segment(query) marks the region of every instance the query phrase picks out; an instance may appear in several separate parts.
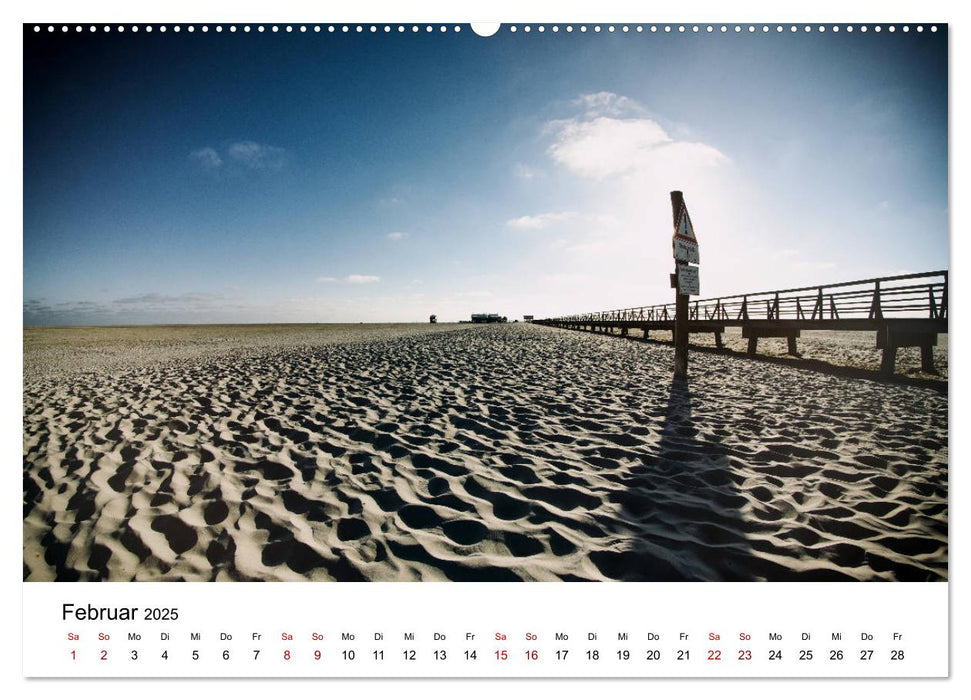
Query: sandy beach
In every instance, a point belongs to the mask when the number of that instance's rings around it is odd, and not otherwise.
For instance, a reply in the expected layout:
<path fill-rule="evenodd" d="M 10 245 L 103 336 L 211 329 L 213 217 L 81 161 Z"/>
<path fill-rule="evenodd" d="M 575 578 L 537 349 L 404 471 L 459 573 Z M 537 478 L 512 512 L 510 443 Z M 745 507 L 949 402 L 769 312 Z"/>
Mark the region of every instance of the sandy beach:
<path fill-rule="evenodd" d="M 523 324 L 479 325 L 244 326 L 24 329 L 24 581 L 439 580 L 946 581 L 948 546 L 948 401 L 946 388 L 866 379 L 715 352 L 693 352 L 688 383 L 673 383 L 671 346 Z M 835 364 L 862 365 L 879 356 L 870 334 L 800 339 L 805 354 Z M 946 379 L 946 342 L 934 356 Z"/>

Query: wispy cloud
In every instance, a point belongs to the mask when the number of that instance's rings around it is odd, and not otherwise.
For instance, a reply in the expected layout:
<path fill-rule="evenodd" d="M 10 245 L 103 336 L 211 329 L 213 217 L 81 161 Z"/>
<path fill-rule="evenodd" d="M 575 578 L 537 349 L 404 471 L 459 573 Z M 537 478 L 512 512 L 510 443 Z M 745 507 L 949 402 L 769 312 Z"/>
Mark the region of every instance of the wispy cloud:
<path fill-rule="evenodd" d="M 154 307 L 175 305 L 180 306 L 190 306 L 207 305 L 225 300 L 228 298 L 220 293 L 210 292 L 194 292 L 178 295 L 166 295 L 154 293 L 149 293 L 116 299 L 112 303 L 124 306 L 150 306 Z"/>
<path fill-rule="evenodd" d="M 380 281 L 380 277 L 375 275 L 351 274 L 344 278 L 345 281 L 352 284 L 365 284 L 376 283 Z"/>
<path fill-rule="evenodd" d="M 24 323 L 30 325 L 119 323 L 131 321 L 142 322 L 179 319 L 196 320 L 216 314 L 230 314 L 246 307 L 239 298 L 215 292 L 189 292 L 182 294 L 143 293 L 105 301 L 95 301 L 87 300 L 50 302 L 40 299 L 26 299 L 23 305 Z"/>
<path fill-rule="evenodd" d="M 211 170 L 217 169 L 221 167 L 223 163 L 222 159 L 216 150 L 210 147 L 206 147 L 192 151 L 188 157 L 204 169 Z"/>
<path fill-rule="evenodd" d="M 253 169 L 279 169 L 286 163 L 287 152 L 282 148 L 250 141 L 242 141 L 231 144 L 227 150 L 228 157 L 234 161 L 246 167 Z"/>
<path fill-rule="evenodd" d="M 375 275 L 353 274 L 349 274 L 342 277 L 328 276 L 320 276 L 315 279 L 319 283 L 334 283 L 343 282 L 349 284 L 363 284 L 376 283 L 380 281 L 380 277 Z"/>
<path fill-rule="evenodd" d="M 645 112 L 644 108 L 635 100 L 606 91 L 581 95 L 573 101 L 573 105 L 582 108 L 588 116 L 619 116 L 627 114 L 640 114 Z"/>
<path fill-rule="evenodd" d="M 223 149 L 222 154 L 215 148 L 208 146 L 194 150 L 189 155 L 189 159 L 205 170 L 218 171 L 231 167 L 238 169 L 255 170 L 277 170 L 282 168 L 287 164 L 288 154 L 285 149 L 278 147 L 247 140 L 231 143 Z"/>
<path fill-rule="evenodd" d="M 395 231 L 387 234 L 387 239 L 394 241 L 399 241 L 409 237 L 409 234 L 405 232 Z"/>
<path fill-rule="evenodd" d="M 519 230 L 537 230 L 546 228 L 554 224 L 575 219 L 579 216 L 576 212 L 565 211 L 567 212 L 551 212 L 534 215 L 526 215 L 506 221 L 506 226 Z"/>

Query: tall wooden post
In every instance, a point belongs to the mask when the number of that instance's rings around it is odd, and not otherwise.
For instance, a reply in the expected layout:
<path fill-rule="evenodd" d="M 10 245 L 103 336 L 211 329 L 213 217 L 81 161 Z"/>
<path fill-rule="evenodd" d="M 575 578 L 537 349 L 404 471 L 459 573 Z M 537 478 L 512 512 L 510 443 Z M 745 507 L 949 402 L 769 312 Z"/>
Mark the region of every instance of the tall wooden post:
<path fill-rule="evenodd" d="M 676 293 L 676 314 L 674 332 L 675 357 L 674 372 L 675 378 L 686 379 L 688 370 L 688 351 L 689 295 L 680 293 L 677 282 L 677 262 L 672 280 Z M 683 193 L 679 191 L 671 191 L 670 196 L 672 208 L 673 224 L 676 228 L 678 224 L 678 217 L 683 205 Z"/>

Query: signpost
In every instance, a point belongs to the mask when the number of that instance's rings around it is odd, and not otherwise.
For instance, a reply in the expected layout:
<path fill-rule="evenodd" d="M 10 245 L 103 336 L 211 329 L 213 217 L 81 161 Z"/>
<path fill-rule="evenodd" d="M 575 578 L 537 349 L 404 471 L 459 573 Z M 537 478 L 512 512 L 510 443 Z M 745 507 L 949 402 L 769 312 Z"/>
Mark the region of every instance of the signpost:
<path fill-rule="evenodd" d="M 676 311 L 674 335 L 675 353 L 674 378 L 687 379 L 688 353 L 689 295 L 696 295 L 700 294 L 699 269 L 691 264 L 699 264 L 698 244 L 684 200 L 682 192 L 673 190 L 670 194 L 674 227 L 672 245 L 676 268 L 675 272 L 672 276 L 672 285 L 676 290 Z"/>

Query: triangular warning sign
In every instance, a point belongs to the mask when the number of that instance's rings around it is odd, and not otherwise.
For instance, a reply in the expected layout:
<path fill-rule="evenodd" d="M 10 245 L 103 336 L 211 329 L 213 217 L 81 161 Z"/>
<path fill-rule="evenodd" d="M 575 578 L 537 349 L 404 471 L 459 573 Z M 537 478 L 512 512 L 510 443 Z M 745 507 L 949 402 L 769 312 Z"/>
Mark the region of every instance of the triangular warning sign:
<path fill-rule="evenodd" d="M 696 243 L 697 242 L 689 215 L 685 204 L 682 202 L 674 232 L 675 237 L 686 239 Z"/>

